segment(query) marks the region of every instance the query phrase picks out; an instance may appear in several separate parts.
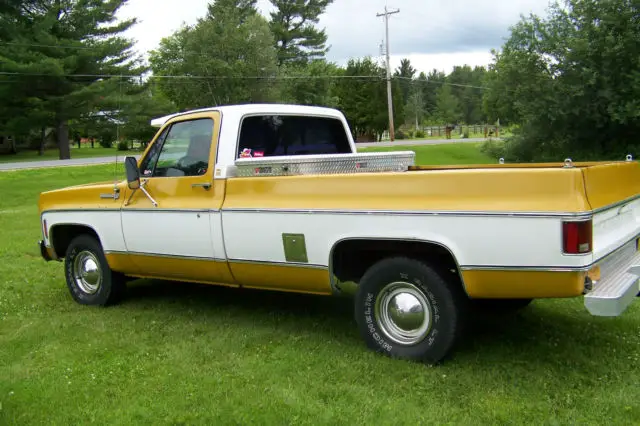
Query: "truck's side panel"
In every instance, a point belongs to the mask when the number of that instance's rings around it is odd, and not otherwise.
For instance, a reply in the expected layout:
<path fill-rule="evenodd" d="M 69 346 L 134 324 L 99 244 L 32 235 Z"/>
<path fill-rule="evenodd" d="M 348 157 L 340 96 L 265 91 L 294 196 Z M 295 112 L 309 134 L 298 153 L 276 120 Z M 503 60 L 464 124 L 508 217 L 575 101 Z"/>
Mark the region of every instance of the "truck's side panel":
<path fill-rule="evenodd" d="M 143 176 L 147 183 L 145 187 L 156 202 L 157 206 L 141 191 L 137 191 L 122 209 L 122 221 L 127 254 L 131 255 L 140 272 L 146 276 L 233 284 L 223 252 L 218 253 L 213 240 L 221 238 L 222 230 L 214 215 L 221 207 L 225 194 L 224 182 L 214 184 L 213 179 L 221 117 L 218 111 L 209 111 L 187 116 L 176 117 L 168 121 L 157 135 L 162 135 L 165 129 L 169 129 L 158 158 L 147 165 L 147 157 L 154 154 L 149 150 L 139 162 Z M 198 171 L 187 169 L 191 174 L 185 174 L 180 165 L 184 158 L 197 159 Z M 168 171 L 156 176 L 157 167 L 164 159 Z M 128 201 L 132 191 L 127 189 L 125 196 Z"/>
<path fill-rule="evenodd" d="M 324 267 L 328 266 L 330 250 L 337 241 L 353 238 L 390 238 L 436 242 L 446 247 L 455 255 L 459 265 L 464 269 L 527 269 L 544 270 L 580 268 L 590 263 L 591 255 L 564 257 L 561 253 L 561 243 L 559 239 L 559 218 L 479 217 L 460 215 L 431 215 L 372 214 L 343 211 L 326 212 L 314 211 L 271 211 L 227 209 L 223 211 L 226 253 L 231 261 L 238 260 L 287 264 L 283 243 L 283 234 L 304 234 L 308 260 L 307 265 Z M 535 234 L 529 231 L 536 229 Z"/>

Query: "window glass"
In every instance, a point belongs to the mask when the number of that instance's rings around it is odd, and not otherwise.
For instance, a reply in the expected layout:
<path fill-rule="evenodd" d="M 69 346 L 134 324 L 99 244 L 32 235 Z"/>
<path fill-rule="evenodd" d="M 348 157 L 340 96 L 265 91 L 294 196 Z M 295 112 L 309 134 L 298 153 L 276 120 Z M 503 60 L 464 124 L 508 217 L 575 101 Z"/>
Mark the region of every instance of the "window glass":
<path fill-rule="evenodd" d="M 152 176 L 153 172 L 153 168 L 157 161 L 163 144 L 168 132 L 169 128 L 168 126 L 156 140 L 152 145 L 147 154 L 147 155 L 141 164 L 140 170 L 142 175 L 148 177 Z"/>
<path fill-rule="evenodd" d="M 277 115 L 263 115 L 259 116 L 250 116 L 243 119 L 240 134 L 237 158 L 297 155 L 329 154 L 352 153 L 345 127 L 339 119 L 322 117 Z"/>
<path fill-rule="evenodd" d="M 149 161 L 143 165 L 142 172 L 143 176 L 152 177 L 164 177 L 197 176 L 205 174 L 208 170 L 213 131 L 213 119 L 198 119 L 177 123 L 171 126 L 163 141 L 158 140 L 151 149 L 148 156 Z"/>

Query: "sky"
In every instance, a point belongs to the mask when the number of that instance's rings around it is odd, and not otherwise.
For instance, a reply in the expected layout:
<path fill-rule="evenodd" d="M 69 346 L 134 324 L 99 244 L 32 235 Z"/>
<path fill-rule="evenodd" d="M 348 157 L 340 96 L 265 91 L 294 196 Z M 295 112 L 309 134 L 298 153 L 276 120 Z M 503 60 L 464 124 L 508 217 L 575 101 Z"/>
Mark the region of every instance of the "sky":
<path fill-rule="evenodd" d="M 492 60 L 491 49 L 499 49 L 509 34 L 509 27 L 517 23 L 521 15 L 546 15 L 549 0 L 334 0 L 321 17 L 318 27 L 325 28 L 328 36 L 327 45 L 331 47 L 326 59 L 343 65 L 351 58 L 370 56 L 381 59 L 380 47 L 385 37 L 384 19 L 375 15 L 384 12 L 385 5 L 391 10 L 400 9 L 399 13 L 391 15 L 389 22 L 391 65 L 395 70 L 402 58 L 409 58 L 415 69 L 426 72 L 435 69 L 449 73 L 455 65 L 488 65 Z M 205 16 L 209 0 L 130 0 L 119 12 L 121 18 L 137 17 L 139 23 L 129 30 L 127 35 L 136 40 L 138 50 L 143 53 L 156 48 L 162 38 L 170 35 L 184 23 L 193 25 L 199 17 Z M 269 0 L 258 0 L 258 10 L 267 17 L 272 8 Z"/>

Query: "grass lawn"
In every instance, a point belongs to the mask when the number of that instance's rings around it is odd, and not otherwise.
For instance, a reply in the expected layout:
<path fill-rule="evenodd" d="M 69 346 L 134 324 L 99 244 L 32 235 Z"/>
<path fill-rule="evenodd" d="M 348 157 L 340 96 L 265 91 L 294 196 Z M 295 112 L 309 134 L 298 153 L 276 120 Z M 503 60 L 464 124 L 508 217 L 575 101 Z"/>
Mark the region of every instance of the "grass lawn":
<path fill-rule="evenodd" d="M 478 150 L 482 143 L 459 143 L 432 145 L 412 146 L 402 146 L 400 140 L 397 146 L 389 147 L 371 147 L 358 149 L 359 152 L 376 152 L 401 151 L 410 150 L 416 152 L 416 164 L 422 165 L 445 164 L 473 164 L 496 163 L 498 161 Z"/>
<path fill-rule="evenodd" d="M 113 178 L 113 165 L 0 172 L 0 301 L 0 424 L 138 424 L 159 425 L 190 424 L 420 424 L 594 424 L 637 425 L 640 421 L 640 299 L 619 319 L 589 317 L 580 299 L 536 301 L 524 311 L 504 317 L 490 316 L 475 320 L 471 332 L 450 361 L 436 367 L 389 359 L 366 350 L 358 335 L 349 300 L 231 289 L 154 281 L 132 282 L 125 303 L 105 309 L 84 307 L 74 303 L 67 291 L 61 263 L 44 263 L 35 244 L 40 237 L 36 197 L 43 190 Z M 448 155 L 424 146 L 431 159 L 478 162 L 478 154 L 463 156 L 454 148 Z"/>
<path fill-rule="evenodd" d="M 96 144 L 96 148 L 84 147 L 80 148 L 74 147 L 71 148 L 71 158 L 81 158 L 104 157 L 115 156 L 116 154 L 121 157 L 128 155 L 136 155 L 140 154 L 140 151 L 119 151 L 115 148 L 103 148 Z M 38 151 L 33 150 L 21 151 L 14 155 L 0 155 L 0 163 L 6 163 L 32 161 L 59 160 L 59 151 L 55 149 L 46 150 L 43 156 L 38 155 Z"/>

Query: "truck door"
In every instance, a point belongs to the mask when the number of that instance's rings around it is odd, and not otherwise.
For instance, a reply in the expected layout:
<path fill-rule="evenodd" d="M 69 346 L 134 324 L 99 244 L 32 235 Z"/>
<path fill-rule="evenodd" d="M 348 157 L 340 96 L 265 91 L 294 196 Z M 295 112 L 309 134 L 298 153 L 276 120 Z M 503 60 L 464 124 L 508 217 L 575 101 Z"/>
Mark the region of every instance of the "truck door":
<path fill-rule="evenodd" d="M 223 254 L 214 252 L 213 233 L 222 231 L 211 220 L 211 211 L 219 210 L 222 202 L 224 189 L 218 190 L 213 184 L 213 174 L 219 130 L 220 117 L 218 112 L 209 112 L 170 119 L 139 163 L 142 188 L 134 191 L 127 189 L 122 210 L 122 227 L 127 251 L 141 275 L 167 279 L 178 279 L 217 282 L 224 276 Z"/>

